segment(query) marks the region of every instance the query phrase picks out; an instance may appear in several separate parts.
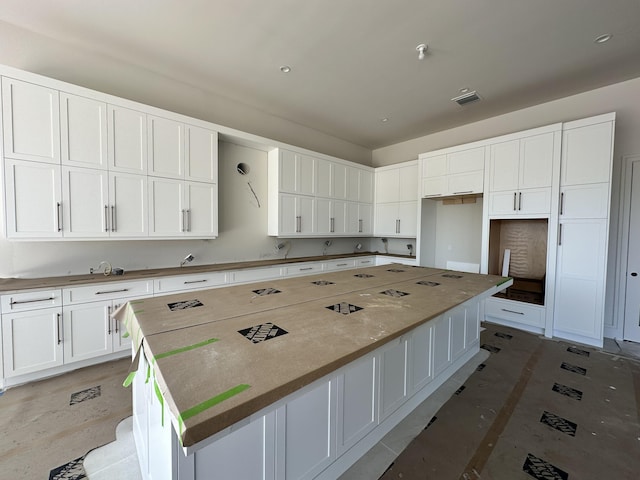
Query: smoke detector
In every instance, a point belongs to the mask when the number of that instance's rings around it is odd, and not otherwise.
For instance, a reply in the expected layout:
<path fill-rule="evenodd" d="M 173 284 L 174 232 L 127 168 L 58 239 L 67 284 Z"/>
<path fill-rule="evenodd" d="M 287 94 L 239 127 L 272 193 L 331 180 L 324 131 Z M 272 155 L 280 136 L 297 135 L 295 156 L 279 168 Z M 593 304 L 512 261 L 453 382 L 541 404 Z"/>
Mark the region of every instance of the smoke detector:
<path fill-rule="evenodd" d="M 451 99 L 453 101 L 457 103 L 461 106 L 480 100 L 480 98 L 476 91 L 467 91 L 458 96 Z"/>

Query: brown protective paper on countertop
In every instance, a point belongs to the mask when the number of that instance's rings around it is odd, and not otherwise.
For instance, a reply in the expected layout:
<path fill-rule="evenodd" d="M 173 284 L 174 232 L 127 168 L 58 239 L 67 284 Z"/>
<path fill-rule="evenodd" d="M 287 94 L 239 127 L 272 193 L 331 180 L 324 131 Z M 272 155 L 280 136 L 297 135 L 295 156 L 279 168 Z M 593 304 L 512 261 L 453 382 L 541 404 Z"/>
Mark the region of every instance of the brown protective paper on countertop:
<path fill-rule="evenodd" d="M 193 292 L 141 300 L 118 312 L 119 319 L 126 319 L 135 342 L 139 346 L 144 338 L 144 353 L 149 360 L 159 356 L 153 367 L 157 382 L 175 421 L 181 413 L 240 384 L 249 384 L 250 388 L 185 420 L 182 436 L 183 446 L 191 446 L 271 404 L 448 310 L 478 295 L 495 293 L 497 285 L 506 279 L 501 277 L 455 272 L 393 264 Z M 287 333 L 255 344 L 238 331 L 270 322 Z M 197 299 L 204 305 L 172 313 L 167 304 Z M 343 302 L 360 307 L 358 311 L 346 315 L 327 308 Z M 165 357 L 162 354 L 214 338 L 216 342 Z M 274 288 L 282 292 L 259 297 L 253 291 L 261 288 Z M 335 282 L 331 285 L 313 285 L 320 280 Z M 420 280 L 439 284 L 434 286 L 417 284 Z M 375 275 L 368 278 L 358 278 L 358 274 Z M 392 296 L 381 293 L 393 289 Z M 442 277 L 453 274 L 462 278 Z"/>

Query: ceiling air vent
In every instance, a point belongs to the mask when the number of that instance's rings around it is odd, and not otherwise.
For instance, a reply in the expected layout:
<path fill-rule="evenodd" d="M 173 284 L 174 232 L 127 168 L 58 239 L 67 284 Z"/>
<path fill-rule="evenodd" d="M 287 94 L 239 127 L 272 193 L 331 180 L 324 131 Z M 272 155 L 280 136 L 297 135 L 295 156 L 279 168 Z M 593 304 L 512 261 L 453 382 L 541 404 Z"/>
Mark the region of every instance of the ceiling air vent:
<path fill-rule="evenodd" d="M 468 92 L 453 98 L 450 100 L 454 101 L 460 105 L 463 106 L 469 103 L 471 103 L 480 100 L 480 98 L 476 92 L 477 91 L 471 91 L 469 92 Z"/>

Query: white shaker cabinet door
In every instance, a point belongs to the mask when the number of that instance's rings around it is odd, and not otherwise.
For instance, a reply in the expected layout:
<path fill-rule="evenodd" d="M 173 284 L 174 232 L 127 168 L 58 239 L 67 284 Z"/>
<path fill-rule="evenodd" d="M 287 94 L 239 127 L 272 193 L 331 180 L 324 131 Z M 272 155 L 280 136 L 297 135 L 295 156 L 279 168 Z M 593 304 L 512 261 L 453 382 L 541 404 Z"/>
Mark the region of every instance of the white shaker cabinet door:
<path fill-rule="evenodd" d="M 404 338 L 400 338 L 391 342 L 380 354 L 380 383 L 379 414 L 381 422 L 403 404 L 408 395 L 407 386 L 407 342 Z"/>
<path fill-rule="evenodd" d="M 155 176 L 183 179 L 185 174 L 184 147 L 184 126 L 182 123 L 160 117 L 148 116 L 148 174 Z"/>
<path fill-rule="evenodd" d="M 185 180 L 217 183 L 218 179 L 218 134 L 216 131 L 194 126 L 185 126 Z"/>
<path fill-rule="evenodd" d="M 519 166 L 519 140 L 513 140 L 492 145 L 490 146 L 490 192 L 503 191 L 510 191 L 514 192 L 518 189 Z"/>
<path fill-rule="evenodd" d="M 108 167 L 107 146 L 107 107 L 106 103 L 95 100 L 66 93 L 60 93 L 61 134 L 61 152 L 63 165 L 76 166 L 106 170 Z"/>
<path fill-rule="evenodd" d="M 186 196 L 185 203 L 186 208 L 185 231 L 185 236 L 202 237 L 217 237 L 218 233 L 217 185 L 208 183 L 186 182 L 184 190 Z"/>
<path fill-rule="evenodd" d="M 110 237 L 148 237 L 148 210 L 147 177 L 142 175 L 135 175 L 123 173 L 110 173 L 110 188 L 109 192 L 110 202 L 109 213 Z"/>
<path fill-rule="evenodd" d="M 2 315 L 2 331 L 4 370 L 4 374 L 6 378 L 35 372 L 63 364 L 63 351 L 62 342 L 63 338 L 61 312 L 61 308 L 46 308 L 39 310 L 5 314 Z"/>
<path fill-rule="evenodd" d="M 6 232 L 8 238 L 54 238 L 62 236 L 63 221 L 62 217 L 61 178 L 61 166 L 36 162 L 5 159 L 5 186 L 7 225 Z"/>
<path fill-rule="evenodd" d="M 63 167 L 63 187 L 64 237 L 109 237 L 109 221 L 108 172 L 103 170 L 69 167 Z"/>
<path fill-rule="evenodd" d="M 89 359 L 108 354 L 112 352 L 112 328 L 110 317 L 112 301 L 101 301 L 74 305 L 63 308 L 64 340 L 64 363 L 67 364 L 78 361 Z"/>
<path fill-rule="evenodd" d="M 186 229 L 185 225 L 186 219 L 185 219 L 187 207 L 184 203 L 184 182 L 179 180 L 149 177 L 149 231 L 151 236 L 182 236 Z"/>
<path fill-rule="evenodd" d="M 58 91 L 37 85 L 8 78 L 2 77 L 2 104 L 4 140 L 4 156 L 10 158 L 59 164 L 60 160 L 60 129 L 59 98 Z"/>
<path fill-rule="evenodd" d="M 108 108 L 109 170 L 140 174 L 147 174 L 147 125 L 146 114 L 126 108 L 109 105 Z"/>
<path fill-rule="evenodd" d="M 613 134 L 614 123 L 608 121 L 604 123 L 600 123 L 566 130 L 563 133 L 561 170 L 561 186 L 595 183 L 610 183 Z"/>
<path fill-rule="evenodd" d="M 554 147 L 554 132 L 540 135 L 531 136 L 520 140 L 520 156 L 519 179 L 518 181 L 520 189 L 551 187 L 552 182 Z"/>

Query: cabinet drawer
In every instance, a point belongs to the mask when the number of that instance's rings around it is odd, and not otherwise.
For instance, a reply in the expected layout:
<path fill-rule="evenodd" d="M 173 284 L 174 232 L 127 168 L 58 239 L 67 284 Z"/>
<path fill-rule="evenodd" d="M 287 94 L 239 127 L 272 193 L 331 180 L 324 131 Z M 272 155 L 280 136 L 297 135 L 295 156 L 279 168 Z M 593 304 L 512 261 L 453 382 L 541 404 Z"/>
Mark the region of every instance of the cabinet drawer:
<path fill-rule="evenodd" d="M 67 288 L 63 289 L 63 296 L 65 305 L 79 303 L 123 298 L 153 296 L 153 282 L 144 280 L 143 281 L 121 282 L 106 283 L 87 286 Z"/>
<path fill-rule="evenodd" d="M 319 262 L 317 263 L 309 263 L 305 264 L 291 265 L 284 267 L 284 276 L 291 276 L 304 275 L 321 272 L 323 264 Z"/>
<path fill-rule="evenodd" d="M 331 271 L 345 269 L 355 268 L 356 262 L 354 259 L 345 259 L 341 260 L 330 261 L 325 263 L 326 269 L 327 271 Z"/>
<path fill-rule="evenodd" d="M 216 273 L 207 273 L 203 274 L 178 276 L 162 278 L 154 280 L 154 294 L 159 294 L 178 291 L 184 291 L 211 288 L 216 286 L 225 285 L 227 282 L 227 274 L 218 272 Z"/>
<path fill-rule="evenodd" d="M 474 172 L 452 175 L 448 176 L 448 195 L 459 195 L 477 193 L 483 193 L 483 178 L 484 174 L 483 171 L 478 171 Z"/>
<path fill-rule="evenodd" d="M 485 300 L 485 316 L 506 320 L 538 327 L 544 327 L 545 318 L 543 306 L 534 305 L 525 303 L 500 299 L 492 297 Z"/>
<path fill-rule="evenodd" d="M 599 184 L 591 184 L 576 186 L 561 187 L 560 206 L 560 218 L 607 218 L 609 213 L 609 183 L 601 183 Z"/>
<path fill-rule="evenodd" d="M 363 258 L 360 258 L 355 260 L 357 268 L 358 267 L 362 267 L 371 266 L 375 265 L 375 259 L 371 257 L 367 257 Z"/>
<path fill-rule="evenodd" d="M 230 283 L 245 283 L 278 278 L 281 276 L 281 271 L 280 267 L 271 267 L 267 268 L 261 268 L 241 270 L 230 273 Z"/>
<path fill-rule="evenodd" d="M 1 313 L 7 313 L 61 306 L 62 304 L 62 291 L 59 289 L 54 289 L 50 290 L 43 290 L 17 293 L 4 295 L 0 297 L 1 309 Z"/>
<path fill-rule="evenodd" d="M 441 176 L 439 177 L 431 177 L 422 179 L 422 196 L 425 197 L 439 196 L 443 196 L 447 195 L 447 176 Z"/>

